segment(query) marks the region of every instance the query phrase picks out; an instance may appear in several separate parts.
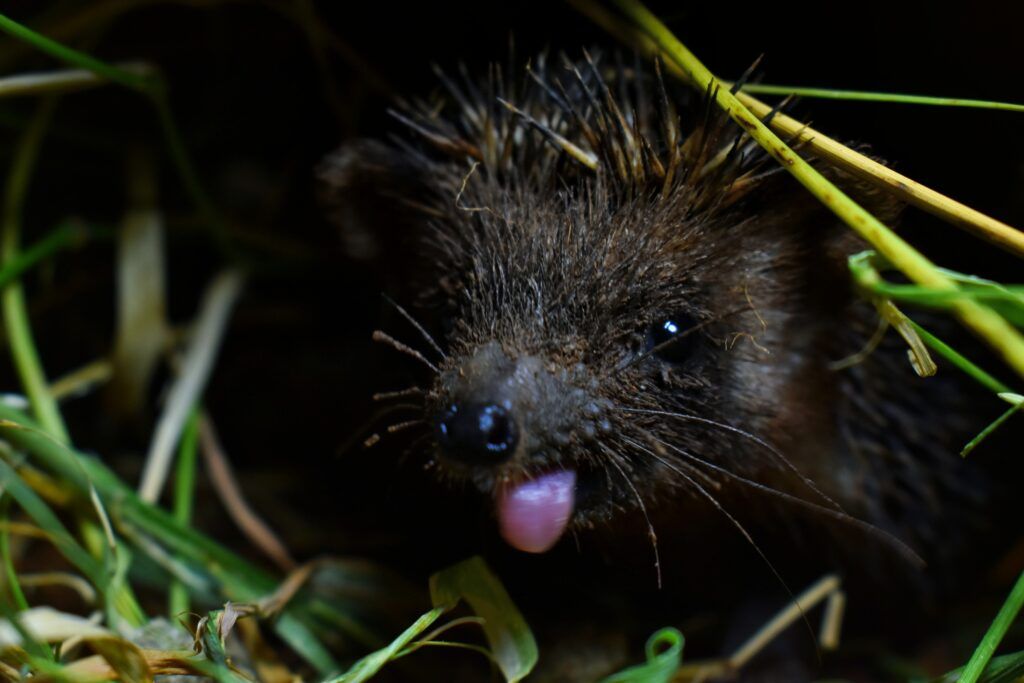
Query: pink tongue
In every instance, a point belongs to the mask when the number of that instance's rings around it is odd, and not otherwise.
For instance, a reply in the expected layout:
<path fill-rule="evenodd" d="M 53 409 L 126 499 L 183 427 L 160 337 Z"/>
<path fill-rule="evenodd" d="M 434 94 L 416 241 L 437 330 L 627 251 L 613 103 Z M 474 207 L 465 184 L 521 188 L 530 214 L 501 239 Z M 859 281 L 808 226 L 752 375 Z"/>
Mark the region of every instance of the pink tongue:
<path fill-rule="evenodd" d="M 501 488 L 497 495 L 497 513 L 502 536 L 512 546 L 522 551 L 536 553 L 544 552 L 554 546 L 566 528 L 573 511 L 576 474 L 573 470 L 561 470 L 542 475 L 534 479 Z"/>

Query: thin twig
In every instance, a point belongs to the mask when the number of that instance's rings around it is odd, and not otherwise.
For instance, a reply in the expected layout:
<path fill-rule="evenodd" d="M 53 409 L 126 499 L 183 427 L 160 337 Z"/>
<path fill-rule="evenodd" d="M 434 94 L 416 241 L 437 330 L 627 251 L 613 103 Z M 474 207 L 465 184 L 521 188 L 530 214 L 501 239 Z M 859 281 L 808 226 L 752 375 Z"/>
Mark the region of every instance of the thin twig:
<path fill-rule="evenodd" d="M 259 516 L 247 502 L 234 474 L 233 469 L 220 442 L 214 426 L 208 415 L 203 414 L 199 424 L 199 442 L 210 479 L 229 515 L 248 540 L 283 570 L 290 571 L 295 569 L 296 563 L 279 537 Z"/>

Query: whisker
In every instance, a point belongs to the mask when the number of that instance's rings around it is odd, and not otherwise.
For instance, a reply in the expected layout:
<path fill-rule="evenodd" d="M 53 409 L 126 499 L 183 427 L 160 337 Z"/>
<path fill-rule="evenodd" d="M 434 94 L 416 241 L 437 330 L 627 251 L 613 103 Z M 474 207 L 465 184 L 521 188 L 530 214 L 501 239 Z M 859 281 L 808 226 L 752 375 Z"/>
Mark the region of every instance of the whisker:
<path fill-rule="evenodd" d="M 399 352 L 417 359 L 428 367 L 436 374 L 440 374 L 440 370 L 421 353 L 409 346 L 395 339 L 381 330 L 375 330 L 372 335 L 373 341 L 387 345 Z"/>
<path fill-rule="evenodd" d="M 708 474 L 696 468 L 688 463 L 682 462 L 674 463 L 655 452 L 645 448 L 642 450 L 652 457 L 658 462 L 674 472 L 682 474 L 677 467 L 683 467 L 687 468 L 691 475 L 698 477 L 704 481 L 706 485 L 717 490 L 721 487 L 720 483 L 710 478 Z M 637 447 L 641 447 L 630 439 L 624 439 L 628 444 Z M 650 436 L 648 432 L 644 435 Z"/>
<path fill-rule="evenodd" d="M 401 306 L 387 295 L 383 294 L 383 298 L 403 316 L 421 335 L 443 359 L 447 359 L 447 355 L 436 341 L 418 321 Z"/>
<path fill-rule="evenodd" d="M 841 511 L 834 510 L 747 478 L 713 463 L 677 446 L 650 435 L 659 443 L 688 459 L 754 489 L 768 494 L 795 505 L 820 513 L 865 532 L 886 543 L 911 563 L 923 568 L 927 563 L 908 545 L 892 534 L 870 523 Z"/>
<path fill-rule="evenodd" d="M 424 393 L 422 388 L 415 386 L 404 389 L 377 393 L 372 396 L 372 401 L 384 401 L 421 395 Z"/>
<path fill-rule="evenodd" d="M 618 455 L 602 444 L 603 448 L 610 456 L 609 463 L 618 471 L 632 492 L 639 506 L 647 526 L 648 534 L 654 556 L 654 564 L 656 572 L 658 590 L 661 590 L 663 585 L 660 558 L 657 536 L 643 500 L 635 486 L 636 485 L 617 461 Z"/>
<path fill-rule="evenodd" d="M 381 439 L 380 434 L 374 433 L 363 439 L 363 435 L 377 424 L 379 420 L 394 413 L 405 410 L 423 411 L 423 406 L 418 404 L 402 403 L 385 406 L 376 411 L 343 441 L 336 451 L 339 456 L 347 452 L 362 438 L 362 444 L 364 448 L 369 448 L 377 444 Z"/>
<path fill-rule="evenodd" d="M 389 434 L 393 434 L 405 430 L 409 428 L 426 424 L 426 421 L 422 419 L 416 419 L 392 424 L 385 428 Z"/>
<path fill-rule="evenodd" d="M 835 509 L 842 512 L 842 507 L 816 486 L 812 480 L 805 475 L 783 454 L 776 448 L 764 440 L 747 431 L 729 424 L 708 418 L 678 412 L 646 409 L 620 407 L 623 411 L 642 414 L 657 415 L 682 419 L 709 425 L 745 438 L 762 447 L 771 454 L 789 470 L 799 478 L 801 482 Z"/>
<path fill-rule="evenodd" d="M 709 492 L 681 469 L 672 468 L 702 495 L 720 513 L 724 516 L 745 539 L 765 563 L 771 572 L 792 600 L 796 602 L 795 595 L 774 565 L 742 524 Z M 626 437 L 625 441 L 654 457 L 661 460 L 653 451 Z M 803 610 L 801 608 L 801 617 L 817 648 L 817 639 Z"/>

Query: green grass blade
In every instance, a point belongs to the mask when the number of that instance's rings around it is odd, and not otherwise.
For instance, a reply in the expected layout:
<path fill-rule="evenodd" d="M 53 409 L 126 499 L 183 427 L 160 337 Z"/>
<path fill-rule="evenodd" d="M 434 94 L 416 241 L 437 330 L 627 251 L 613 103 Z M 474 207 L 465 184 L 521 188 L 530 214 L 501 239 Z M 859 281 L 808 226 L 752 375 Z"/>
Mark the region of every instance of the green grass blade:
<path fill-rule="evenodd" d="M 58 443 L 33 427 L 32 421 L 19 411 L 0 403 L 0 435 L 15 446 L 32 454 L 35 459 L 70 483 L 82 495 L 88 495 L 88 486 L 92 484 L 101 498 L 109 503 L 111 515 L 118 527 L 127 527 L 142 535 L 150 537 L 169 553 L 177 556 L 214 578 L 220 591 L 219 598 L 236 602 L 255 602 L 272 592 L 277 586 L 276 580 L 269 574 L 257 568 L 203 534 L 178 524 L 170 513 L 141 501 L 135 492 L 95 458 L 81 455 Z M 273 622 L 274 629 L 289 645 L 320 671 L 338 671 L 329 654 L 306 624 L 311 605 L 296 600 L 295 610 L 290 608 Z M 333 605 L 322 604 L 321 609 L 329 613 L 339 609 Z M 361 642 L 361 633 L 346 633 L 355 639 Z"/>
<path fill-rule="evenodd" d="M 433 575 L 430 581 L 431 600 L 435 606 L 451 605 L 463 598 L 475 613 L 484 619 L 483 629 L 495 661 L 509 683 L 521 680 L 535 667 L 538 657 L 538 648 L 530 628 L 500 581 L 480 557 L 473 557 Z"/>
<path fill-rule="evenodd" d="M 47 260 L 59 251 L 81 243 L 88 237 L 88 232 L 81 224 L 68 222 L 59 226 L 46 236 L 29 247 L 17 253 L 0 268 L 0 289 L 18 279 L 27 271 L 39 263 Z"/>
<path fill-rule="evenodd" d="M 416 637 L 425 631 L 442 615 L 451 608 L 451 604 L 443 606 L 436 607 L 421 616 L 387 646 L 366 656 L 358 661 L 345 673 L 330 680 L 326 683 L 361 683 L 370 679 L 377 673 L 390 661 L 398 657 L 402 650 Z"/>
<path fill-rule="evenodd" d="M 1024 403 L 1017 403 L 1009 408 L 985 428 L 967 444 L 963 448 L 960 453 L 961 457 L 967 457 L 974 449 L 997 429 L 1014 414 L 1024 407 Z"/>
<path fill-rule="evenodd" d="M 45 430 L 64 443 L 70 443 L 70 438 L 56 402 L 50 393 L 44 371 L 32 335 L 24 294 L 19 282 L 9 282 L 0 294 L 0 304 L 13 360 L 33 410 Z M 49 124 L 55 104 L 55 100 L 44 100 L 31 123 L 20 140 L 6 184 L 0 237 L 1 261 L 4 266 L 15 264 L 18 259 L 23 203 L 42 141 Z"/>
<path fill-rule="evenodd" d="M 914 322 L 910 321 L 913 328 L 927 345 L 956 367 L 974 379 L 983 386 L 996 393 L 1003 393 L 1011 391 L 1008 386 L 982 369 L 943 341 Z"/>
<path fill-rule="evenodd" d="M 931 261 L 855 202 L 788 146 L 754 114 L 726 87 L 638 0 L 614 0 L 615 5 L 634 23 L 685 76 L 688 81 L 700 91 L 709 93 L 719 106 L 814 196 L 913 281 L 937 289 L 956 290 L 958 285 L 940 272 Z M 1020 376 L 1024 378 L 1024 336 L 991 309 L 967 298 L 959 298 L 952 303 L 952 310 L 962 322 L 995 349 Z"/>
<path fill-rule="evenodd" d="M 1022 572 L 1003 605 L 959 677 L 959 683 L 977 683 L 988 665 L 996 649 L 1024 605 L 1024 572 Z"/>
<path fill-rule="evenodd" d="M 33 491 L 7 462 L 0 460 L 0 485 L 6 493 L 10 494 L 37 526 L 47 533 L 55 548 L 91 582 L 96 588 L 102 592 L 106 582 L 102 566 L 78 543 L 45 502 Z"/>
<path fill-rule="evenodd" d="M 62 62 L 87 69 L 113 82 L 144 93 L 151 93 L 158 87 L 156 81 L 143 75 L 120 69 L 64 45 L 38 33 L 0 13 L 0 30 L 5 32 Z"/>
<path fill-rule="evenodd" d="M 1024 112 L 1024 104 L 974 99 L 938 97 L 893 93 L 805 87 L 755 83 L 743 85 L 741 91 L 756 94 L 792 96 L 853 101 L 863 101 L 949 107 L 957 107 Z"/>
<path fill-rule="evenodd" d="M 0 534 L 0 552 L 3 562 L 7 586 L 13 600 L 15 608 L 19 611 L 29 610 L 29 605 L 21 587 L 10 550 L 10 532 L 8 524 L 10 519 L 9 510 L 9 498 L 5 496 L 0 504 L 2 508 L 2 516 L 0 516 L 4 524 L 4 528 Z"/>
<path fill-rule="evenodd" d="M 156 72 L 123 69 L 98 59 L 48 38 L 0 13 L 0 29 L 64 63 L 86 69 L 115 83 L 147 95 L 157 108 L 158 121 L 173 163 L 186 189 L 204 220 L 208 224 L 220 246 L 227 252 L 229 246 L 226 225 L 206 193 L 188 153 L 170 107 L 165 83 Z"/>
<path fill-rule="evenodd" d="M 988 389 L 996 393 L 1004 393 L 1012 391 L 1008 386 L 985 371 L 944 342 L 910 319 L 910 324 L 914 330 L 926 344 L 949 362 Z M 879 271 L 879 267 L 884 267 L 885 263 L 877 253 L 869 250 L 849 256 L 848 265 L 852 276 L 857 285 L 870 295 L 888 299 L 886 285 Z"/>
<path fill-rule="evenodd" d="M 602 683 L 670 683 L 676 671 L 680 668 L 685 640 L 682 634 L 675 628 L 664 628 L 653 634 L 647 642 L 645 647 L 647 662 L 631 667 L 603 679 Z"/>
<path fill-rule="evenodd" d="M 188 527 L 191 523 L 195 485 L 199 423 L 199 410 L 194 408 L 182 434 L 177 461 L 175 483 L 173 512 L 174 518 L 182 527 Z M 168 599 L 169 605 L 169 615 L 172 620 L 189 610 L 189 593 L 184 583 L 175 580 L 170 587 Z"/>

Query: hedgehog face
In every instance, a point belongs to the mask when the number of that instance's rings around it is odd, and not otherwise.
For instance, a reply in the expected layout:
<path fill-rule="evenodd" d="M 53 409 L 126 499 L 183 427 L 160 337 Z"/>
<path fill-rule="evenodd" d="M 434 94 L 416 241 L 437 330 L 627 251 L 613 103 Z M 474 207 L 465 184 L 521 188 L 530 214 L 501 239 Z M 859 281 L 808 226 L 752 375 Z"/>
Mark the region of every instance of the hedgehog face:
<path fill-rule="evenodd" d="M 765 164 L 766 158 L 727 119 L 708 115 L 701 99 L 668 93 L 656 74 L 615 71 L 606 79 L 590 62 L 565 69 L 563 79 L 549 77 L 542 62 L 533 70 L 534 82 L 520 92 L 501 91 L 511 78 L 491 80 L 487 96 L 447 83 L 451 98 L 440 105 L 427 103 L 398 114 L 427 144 L 427 149 L 356 143 L 327 161 L 322 170 L 330 188 L 326 197 L 352 246 L 408 265 L 395 281 L 401 299 L 426 325 L 447 331 L 434 342 L 440 359 L 424 395 L 422 420 L 433 430 L 427 453 L 443 481 L 471 484 L 492 501 L 504 539 L 519 549 L 537 552 L 550 548 L 569 529 L 589 527 L 622 513 L 640 513 L 665 500 L 712 499 L 726 486 L 753 479 L 792 488 L 806 485 L 822 448 L 830 446 L 830 418 L 820 398 L 832 390 L 809 379 L 825 365 L 827 345 L 849 292 L 805 265 L 843 260 L 821 209 Z M 634 92 L 616 101 L 610 92 Z"/>
<path fill-rule="evenodd" d="M 526 551 L 547 551 L 568 528 L 588 527 L 625 511 L 643 512 L 661 498 L 708 494 L 709 468 L 733 467 L 738 452 L 748 474 L 766 459 L 740 443 L 726 415 L 734 410 L 725 387 L 745 373 L 760 378 L 748 397 L 767 416 L 773 414 L 771 392 L 776 388 L 765 363 L 765 343 L 773 343 L 744 292 L 757 279 L 759 300 L 781 285 L 750 260 L 742 257 L 742 226 L 725 224 L 711 214 L 689 214 L 685 189 L 669 200 L 641 196 L 614 205 L 596 179 L 583 190 L 547 194 L 480 177 L 460 185 L 463 201 L 486 208 L 437 223 L 423 246 L 435 255 L 434 273 L 446 273 L 446 291 L 434 291 L 451 318 L 444 359 L 428 393 L 424 411 L 435 432 L 434 457 L 443 479 L 471 483 L 492 500 L 503 537 L 512 545 Z M 760 348 L 749 340 L 767 336 Z M 736 344 L 737 335 L 745 335 L 748 343 Z M 720 241 L 731 232 L 732 245 Z"/>

